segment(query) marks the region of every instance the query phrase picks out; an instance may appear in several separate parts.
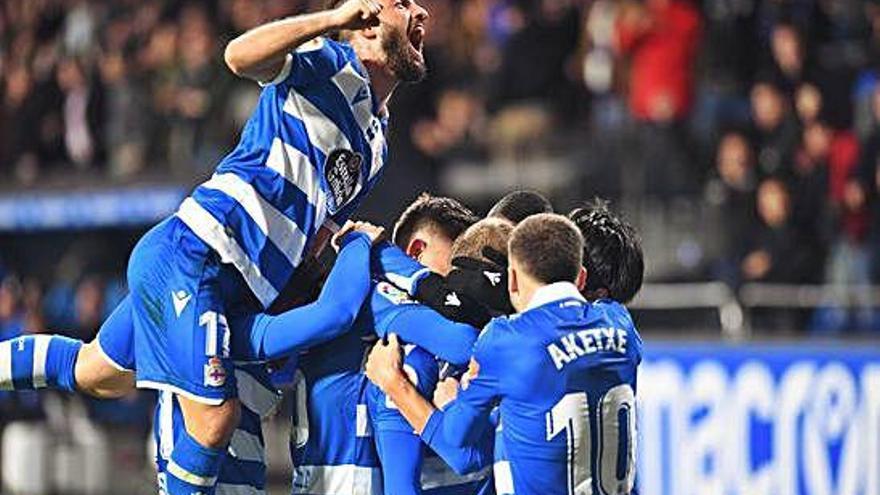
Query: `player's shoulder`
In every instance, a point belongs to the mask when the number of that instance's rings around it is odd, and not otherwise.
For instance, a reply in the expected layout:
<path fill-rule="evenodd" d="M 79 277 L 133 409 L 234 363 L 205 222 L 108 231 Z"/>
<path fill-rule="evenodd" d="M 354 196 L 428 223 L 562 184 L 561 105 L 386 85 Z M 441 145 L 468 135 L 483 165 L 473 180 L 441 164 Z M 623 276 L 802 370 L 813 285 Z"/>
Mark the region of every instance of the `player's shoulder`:
<path fill-rule="evenodd" d="M 588 310 L 590 322 L 590 327 L 594 327 L 609 328 L 625 332 L 628 344 L 627 348 L 628 350 L 627 354 L 631 355 L 633 359 L 640 361 L 642 354 L 642 340 L 631 314 L 626 306 L 616 301 L 608 299 L 601 299 L 590 303 Z"/>
<path fill-rule="evenodd" d="M 373 298 L 378 306 L 409 306 L 416 305 L 419 303 L 403 290 L 390 282 L 383 280 L 378 280 L 373 282 Z"/>
<path fill-rule="evenodd" d="M 607 323 L 610 326 L 623 329 L 637 337 L 641 340 L 633 318 L 627 307 L 619 302 L 608 299 L 602 299 L 589 303 L 588 313 L 591 317 Z"/>
<path fill-rule="evenodd" d="M 500 351 L 514 344 L 522 344 L 519 330 L 513 323 L 512 317 L 508 316 L 500 316 L 490 320 L 488 324 L 483 328 L 478 336 L 475 346 L 477 353 L 495 352 Z"/>

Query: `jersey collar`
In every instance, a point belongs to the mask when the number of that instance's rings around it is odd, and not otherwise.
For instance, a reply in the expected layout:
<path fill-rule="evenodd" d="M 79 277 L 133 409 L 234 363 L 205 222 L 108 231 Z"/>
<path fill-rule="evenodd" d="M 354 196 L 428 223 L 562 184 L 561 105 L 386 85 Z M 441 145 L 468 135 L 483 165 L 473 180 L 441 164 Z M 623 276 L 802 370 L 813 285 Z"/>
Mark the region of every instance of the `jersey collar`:
<path fill-rule="evenodd" d="M 525 310 L 529 310 L 554 302 L 569 299 L 576 299 L 582 302 L 587 302 L 572 282 L 558 282 L 546 285 L 536 290 Z"/>

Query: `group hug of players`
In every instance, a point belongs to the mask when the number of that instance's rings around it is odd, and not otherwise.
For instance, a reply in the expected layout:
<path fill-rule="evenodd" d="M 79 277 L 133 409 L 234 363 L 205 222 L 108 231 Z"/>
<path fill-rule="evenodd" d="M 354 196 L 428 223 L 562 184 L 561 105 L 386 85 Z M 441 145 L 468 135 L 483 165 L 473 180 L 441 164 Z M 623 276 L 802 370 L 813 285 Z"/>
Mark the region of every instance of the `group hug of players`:
<path fill-rule="evenodd" d="M 541 195 L 519 191 L 505 198 L 481 221 L 455 199 L 422 196 L 401 214 L 388 242 L 381 227 L 348 220 L 382 175 L 387 161 L 388 102 L 397 84 L 419 82 L 427 73 L 422 47 L 429 13 L 414 0 L 331 0 L 326 10 L 266 23 L 229 42 L 224 60 L 235 74 L 258 81 L 264 89 L 236 147 L 169 217 L 144 234 L 130 256 L 127 275 L 129 292 L 89 343 L 56 335 L 28 335 L 0 344 L 0 391 L 51 388 L 104 398 L 121 397 L 136 387 L 159 391 L 154 424 L 159 491 L 172 495 L 265 493 L 266 478 L 261 419 L 272 412 L 280 399 L 272 378 L 292 370 L 295 402 L 291 432 L 294 493 L 321 495 L 434 493 L 627 494 L 634 480 L 636 370 L 641 358 L 641 340 L 624 305 L 640 288 L 644 264 L 635 231 L 597 201 L 565 216 L 553 214 Z M 338 252 L 327 276 L 321 268 L 329 249 Z M 280 372 L 267 363 L 287 362 Z"/>

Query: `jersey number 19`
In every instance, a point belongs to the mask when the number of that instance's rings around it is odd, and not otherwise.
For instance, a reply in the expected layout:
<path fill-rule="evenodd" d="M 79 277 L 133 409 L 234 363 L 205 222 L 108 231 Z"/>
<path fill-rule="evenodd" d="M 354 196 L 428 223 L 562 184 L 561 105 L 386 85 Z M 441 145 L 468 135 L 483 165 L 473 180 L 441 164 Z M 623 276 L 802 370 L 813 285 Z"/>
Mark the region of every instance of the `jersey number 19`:
<path fill-rule="evenodd" d="M 635 398 L 633 388 L 626 383 L 609 389 L 599 400 L 596 415 L 596 431 L 591 431 L 589 402 L 586 392 L 576 392 L 565 395 L 546 415 L 546 438 L 549 442 L 561 434 L 566 434 L 567 448 L 567 475 L 569 495 L 592 495 L 591 471 L 596 473 L 598 487 L 602 495 L 625 495 L 632 491 L 634 479 L 635 444 Z M 591 466 L 591 437 L 596 437 L 597 454 L 595 466 Z"/>

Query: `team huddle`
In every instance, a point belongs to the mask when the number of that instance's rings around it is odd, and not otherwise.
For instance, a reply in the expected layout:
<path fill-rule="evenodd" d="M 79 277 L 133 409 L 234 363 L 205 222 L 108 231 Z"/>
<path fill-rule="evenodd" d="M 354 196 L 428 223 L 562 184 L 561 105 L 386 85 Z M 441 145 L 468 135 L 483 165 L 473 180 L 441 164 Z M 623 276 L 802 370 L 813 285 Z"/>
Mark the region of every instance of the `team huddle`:
<path fill-rule="evenodd" d="M 232 72 L 263 84 L 261 97 L 234 150 L 219 163 L 213 176 L 195 189 L 174 214 L 146 232 L 131 254 L 127 276 L 129 292 L 89 343 L 54 335 L 29 335 L 0 343 L 0 390 L 56 389 L 104 398 L 121 397 L 136 387 L 159 391 L 154 423 L 159 492 L 172 495 L 265 493 L 266 471 L 261 423 L 280 403 L 279 382 L 289 379 L 295 399 L 291 430 L 292 493 L 317 495 L 382 494 L 629 494 L 634 484 L 636 370 L 641 360 L 641 339 L 624 304 L 633 298 L 642 284 L 643 258 L 636 232 L 598 200 L 560 216 L 540 194 L 520 191 L 505 196 L 482 220 L 456 199 L 422 195 L 399 216 L 388 241 L 383 228 L 349 219 L 379 179 L 387 161 L 388 102 L 397 84 L 418 82 L 427 74 L 422 49 L 428 12 L 412 0 L 332 0 L 327 10 L 271 22 L 231 40 L 224 56 Z"/>

